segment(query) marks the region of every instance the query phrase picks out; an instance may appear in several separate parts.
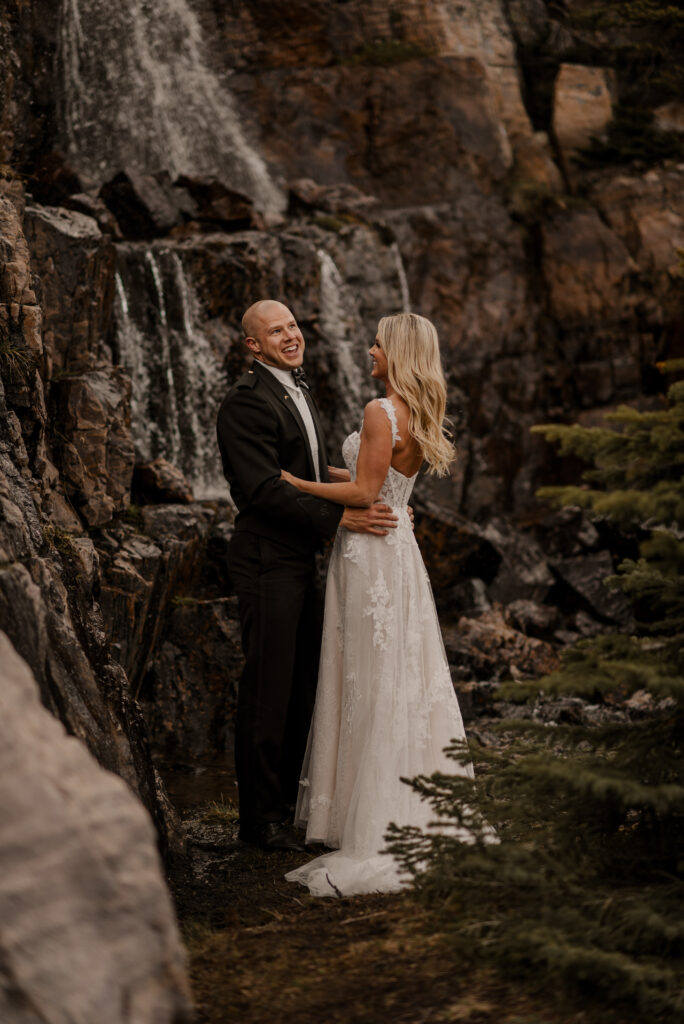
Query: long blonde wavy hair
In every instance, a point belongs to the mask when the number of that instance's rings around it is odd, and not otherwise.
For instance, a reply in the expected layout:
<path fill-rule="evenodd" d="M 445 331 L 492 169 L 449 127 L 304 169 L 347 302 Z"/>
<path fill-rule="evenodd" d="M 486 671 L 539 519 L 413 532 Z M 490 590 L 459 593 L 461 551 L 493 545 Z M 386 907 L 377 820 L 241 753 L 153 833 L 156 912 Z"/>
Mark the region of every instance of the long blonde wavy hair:
<path fill-rule="evenodd" d="M 450 439 L 452 435 L 445 425 L 446 385 L 441 365 L 437 330 L 428 319 L 414 313 L 399 313 L 381 319 L 378 326 L 378 336 L 388 364 L 388 379 L 395 391 L 406 403 L 409 409 L 409 432 L 419 445 L 429 468 L 428 472 L 441 476 L 447 475 L 450 465 L 456 457 L 456 450 Z"/>

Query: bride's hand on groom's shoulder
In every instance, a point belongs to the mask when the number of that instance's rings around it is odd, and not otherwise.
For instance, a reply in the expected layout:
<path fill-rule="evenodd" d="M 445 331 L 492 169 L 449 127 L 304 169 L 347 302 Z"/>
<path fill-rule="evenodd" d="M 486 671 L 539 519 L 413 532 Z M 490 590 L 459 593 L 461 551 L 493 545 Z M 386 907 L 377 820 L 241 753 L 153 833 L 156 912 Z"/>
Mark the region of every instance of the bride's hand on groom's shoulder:
<path fill-rule="evenodd" d="M 377 502 L 367 508 L 345 507 L 340 525 L 353 532 L 374 534 L 380 536 L 386 535 L 389 530 L 397 527 L 397 516 L 388 505 Z"/>

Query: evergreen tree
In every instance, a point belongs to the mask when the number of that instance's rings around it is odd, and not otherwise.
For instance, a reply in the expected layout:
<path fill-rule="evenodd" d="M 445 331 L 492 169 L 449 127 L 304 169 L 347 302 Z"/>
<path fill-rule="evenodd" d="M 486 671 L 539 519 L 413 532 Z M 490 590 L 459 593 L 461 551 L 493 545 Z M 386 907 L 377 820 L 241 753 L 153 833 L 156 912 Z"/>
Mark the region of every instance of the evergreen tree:
<path fill-rule="evenodd" d="M 414 876 L 418 895 L 439 911 L 462 956 L 488 957 L 508 973 L 517 970 L 556 990 L 590 993 L 621 1010 L 621 1020 L 668 1021 L 684 1018 L 684 593 L 684 379 L 672 384 L 662 409 L 645 413 L 626 406 L 606 418 L 606 427 L 541 426 L 534 429 L 591 464 L 582 486 L 547 488 L 540 493 L 558 504 L 584 507 L 640 537 L 638 560 L 624 560 L 607 584 L 623 591 L 631 602 L 635 619 L 630 630 L 582 640 L 564 653 L 559 670 L 538 682 L 505 684 L 501 694 L 510 700 L 542 700 L 569 693 L 612 704 L 612 719 L 593 727 L 524 721 L 500 723 L 503 745 L 498 750 L 456 744 L 449 753 L 456 761 L 475 759 L 478 781 L 448 775 L 414 779 L 410 784 L 433 804 L 441 834 L 391 826 L 388 846 Z M 624 707 L 624 699 L 636 690 L 644 690 L 647 710 L 638 717 Z M 474 831 L 475 843 L 463 844 L 450 828 L 462 824 Z M 501 842 L 489 843 L 481 815 L 495 827 Z M 660 366 L 668 375 L 684 371 L 684 359 Z"/>
<path fill-rule="evenodd" d="M 616 93 L 613 119 L 607 128 L 605 137 L 593 139 L 591 144 L 574 158 L 578 164 L 589 168 L 608 164 L 636 162 L 643 166 L 670 158 L 677 159 L 682 155 L 682 139 L 677 132 L 660 130 L 653 116 L 657 107 L 680 99 L 684 85 L 684 3 L 667 0 L 581 0 L 570 5 L 563 5 L 565 21 L 570 31 L 578 31 L 580 39 L 591 40 L 599 63 L 606 59 L 616 72 Z"/>

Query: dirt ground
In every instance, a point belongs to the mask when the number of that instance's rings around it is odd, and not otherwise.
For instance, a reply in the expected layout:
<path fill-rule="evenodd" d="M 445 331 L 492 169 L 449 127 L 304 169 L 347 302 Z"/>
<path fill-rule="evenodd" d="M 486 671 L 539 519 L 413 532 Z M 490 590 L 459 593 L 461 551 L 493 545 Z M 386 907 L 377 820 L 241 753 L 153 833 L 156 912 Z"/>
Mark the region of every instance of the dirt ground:
<path fill-rule="evenodd" d="M 631 1024 L 624 1015 L 613 1017 L 600 1009 L 559 1007 L 556 993 L 535 992 L 530 983 L 500 976 L 478 963 L 476 954 L 469 962 L 458 961 L 448 939 L 411 893 L 324 899 L 311 897 L 305 888 L 284 881 L 284 873 L 307 859 L 307 854 L 265 853 L 237 841 L 237 815 L 231 798 L 194 807 L 185 793 L 182 810 L 188 830 L 190 858 L 172 871 L 171 883 L 186 944 L 199 1024 L 386 1024 L 444 1024 Z"/>

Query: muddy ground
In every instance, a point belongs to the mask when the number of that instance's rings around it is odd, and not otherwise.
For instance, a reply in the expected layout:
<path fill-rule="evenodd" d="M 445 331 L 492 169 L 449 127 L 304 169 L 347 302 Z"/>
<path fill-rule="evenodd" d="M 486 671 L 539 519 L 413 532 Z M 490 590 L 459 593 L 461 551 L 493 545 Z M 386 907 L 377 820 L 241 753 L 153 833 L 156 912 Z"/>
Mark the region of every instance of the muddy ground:
<path fill-rule="evenodd" d="M 436 921 L 410 893 L 325 899 L 311 897 L 305 888 L 284 881 L 284 873 L 308 859 L 306 854 L 266 853 L 238 842 L 234 777 L 228 762 L 205 766 L 177 766 L 165 773 L 174 799 L 188 829 L 189 859 L 172 870 L 171 884 L 187 949 L 199 1024 L 386 1024 L 594 1024 L 637 1024 L 637 1019 L 589 1005 L 566 1006 L 557 992 L 538 991 L 532 982 L 502 975 L 482 965 L 475 950 L 467 961 L 456 955 Z"/>

